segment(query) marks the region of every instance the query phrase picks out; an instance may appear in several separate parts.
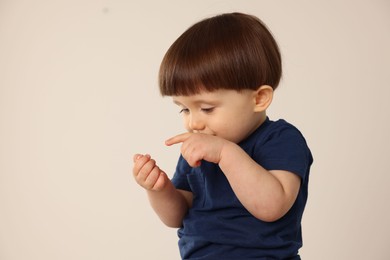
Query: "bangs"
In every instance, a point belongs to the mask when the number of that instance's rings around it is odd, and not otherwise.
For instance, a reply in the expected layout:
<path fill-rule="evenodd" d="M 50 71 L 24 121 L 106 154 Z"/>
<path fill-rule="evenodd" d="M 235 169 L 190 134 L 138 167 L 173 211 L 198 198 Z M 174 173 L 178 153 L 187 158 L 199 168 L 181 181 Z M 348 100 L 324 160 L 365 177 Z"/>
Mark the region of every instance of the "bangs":
<path fill-rule="evenodd" d="M 272 36 L 264 26 L 256 17 L 239 14 L 226 14 L 204 20 L 192 26 L 177 39 L 168 50 L 164 57 L 160 67 L 159 76 L 160 93 L 164 96 L 185 96 L 197 94 L 203 91 L 213 91 L 219 89 L 231 89 L 239 91 L 245 89 L 255 89 L 265 84 L 276 87 L 279 82 L 281 71 L 281 65 L 276 75 L 277 80 L 268 80 L 276 77 L 272 71 L 275 66 L 270 64 L 268 60 L 276 58 L 280 62 L 280 55 L 275 41 L 271 41 L 272 45 L 276 46 L 276 50 L 270 52 L 264 48 L 263 38 L 272 38 Z M 257 29 L 260 26 L 262 30 Z"/>

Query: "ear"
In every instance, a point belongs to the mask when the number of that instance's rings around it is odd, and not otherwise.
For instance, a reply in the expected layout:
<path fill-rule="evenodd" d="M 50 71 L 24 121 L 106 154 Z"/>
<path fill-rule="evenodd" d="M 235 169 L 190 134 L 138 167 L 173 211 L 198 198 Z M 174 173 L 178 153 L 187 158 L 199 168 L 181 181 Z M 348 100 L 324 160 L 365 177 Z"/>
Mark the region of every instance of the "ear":
<path fill-rule="evenodd" d="M 254 111 L 257 112 L 263 112 L 268 108 L 272 101 L 273 97 L 273 89 L 271 86 L 265 85 L 261 85 L 255 92 L 255 104 Z"/>

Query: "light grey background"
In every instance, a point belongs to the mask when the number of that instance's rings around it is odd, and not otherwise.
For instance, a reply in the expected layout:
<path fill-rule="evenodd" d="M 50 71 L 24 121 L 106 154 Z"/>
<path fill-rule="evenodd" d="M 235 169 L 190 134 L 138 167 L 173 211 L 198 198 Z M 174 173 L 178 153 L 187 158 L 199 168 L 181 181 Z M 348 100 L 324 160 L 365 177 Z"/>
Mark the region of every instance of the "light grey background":
<path fill-rule="evenodd" d="M 249 0 L 243 1 L 202 0 L 194 1 L 172 0 L 161 1 L 89 0 L 46 1 L 0 0 L 0 260 L 179 259 L 176 230 L 164 227 L 150 208 L 144 191 L 135 184 L 131 175 L 133 153 L 150 153 L 171 177 L 179 152 L 179 147 L 164 147 L 164 140 L 184 130 L 177 109 L 168 98 L 160 98 L 157 88 L 157 72 L 162 57 L 169 46 L 186 28 L 201 19 L 223 12 L 241 11 L 257 15 L 268 25 L 280 44 L 284 61 L 284 78 L 269 110 L 271 119 L 285 118 L 302 130 L 311 146 L 315 159 L 311 177 L 309 202 L 303 220 L 304 246 L 301 252 L 303 259 L 328 260 L 390 259 L 389 240 L 389 169 L 390 140 L 389 136 L 390 28 L 390 2 L 386 0 L 312 1 Z"/>

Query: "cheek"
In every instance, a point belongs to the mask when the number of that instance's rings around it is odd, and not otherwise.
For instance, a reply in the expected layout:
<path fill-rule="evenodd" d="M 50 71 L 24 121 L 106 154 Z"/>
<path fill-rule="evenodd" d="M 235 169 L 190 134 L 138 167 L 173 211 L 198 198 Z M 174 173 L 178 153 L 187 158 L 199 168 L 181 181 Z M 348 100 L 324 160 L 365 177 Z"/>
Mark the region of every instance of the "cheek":
<path fill-rule="evenodd" d="M 226 139 L 230 139 L 229 140 L 233 137 L 232 136 L 236 135 L 237 129 L 237 120 L 233 120 L 232 118 L 221 118 L 220 120 L 210 123 L 209 126 L 216 134 Z"/>
<path fill-rule="evenodd" d="M 249 128 L 250 123 L 253 118 L 248 118 L 244 116 L 242 115 L 244 114 L 239 115 L 237 114 L 234 118 L 230 117 L 223 121 L 220 121 L 218 129 L 219 133 L 220 136 L 233 142 L 237 143 L 243 139 L 247 134 L 249 130 L 248 128 Z"/>

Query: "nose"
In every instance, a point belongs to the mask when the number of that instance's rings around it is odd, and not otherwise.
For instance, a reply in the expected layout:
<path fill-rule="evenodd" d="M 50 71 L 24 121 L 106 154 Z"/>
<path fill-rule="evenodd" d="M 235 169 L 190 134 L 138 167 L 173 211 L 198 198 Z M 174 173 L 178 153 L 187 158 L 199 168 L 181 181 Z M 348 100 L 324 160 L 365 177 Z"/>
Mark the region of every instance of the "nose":
<path fill-rule="evenodd" d="M 204 121 L 201 118 L 201 116 L 194 113 L 193 112 L 190 116 L 189 121 L 189 127 L 192 131 L 196 131 L 203 130 L 205 127 Z"/>

